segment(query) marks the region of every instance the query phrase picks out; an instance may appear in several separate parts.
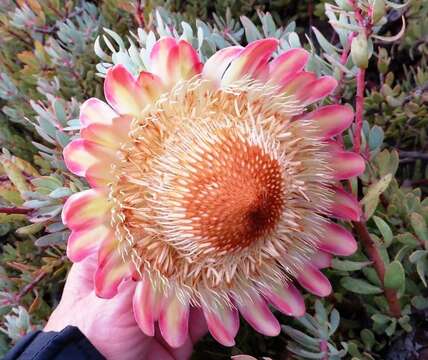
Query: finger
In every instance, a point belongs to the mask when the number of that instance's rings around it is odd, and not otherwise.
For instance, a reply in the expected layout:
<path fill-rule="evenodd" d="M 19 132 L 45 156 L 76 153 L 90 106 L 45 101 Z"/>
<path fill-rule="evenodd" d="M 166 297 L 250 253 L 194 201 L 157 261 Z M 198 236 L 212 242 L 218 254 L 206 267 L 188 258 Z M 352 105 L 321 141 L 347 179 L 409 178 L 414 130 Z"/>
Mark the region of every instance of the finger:
<path fill-rule="evenodd" d="M 135 293 L 136 282 L 130 279 L 125 280 L 119 285 L 118 292 L 113 298 L 109 299 L 102 299 L 108 301 L 109 305 L 114 313 L 121 314 L 125 314 L 132 313 L 132 302 L 134 291 Z M 130 316 L 133 322 L 136 326 L 134 316 Z M 94 291 L 94 296 L 96 296 L 95 293 Z"/>
<path fill-rule="evenodd" d="M 96 262 L 96 258 L 87 258 L 81 262 L 73 264 L 68 274 L 64 287 L 61 299 L 61 303 L 66 306 L 70 306 L 75 303 L 85 298 L 90 295 L 93 289 L 93 278 L 95 270 Z"/>
<path fill-rule="evenodd" d="M 190 338 L 191 337 L 188 337 L 184 344 L 178 348 L 168 348 L 170 353 L 173 355 L 173 359 L 176 360 L 188 360 L 190 357 L 193 351 L 193 344 Z"/>
<path fill-rule="evenodd" d="M 175 360 L 174 358 L 162 345 L 155 341 L 153 341 L 152 345 L 149 349 L 147 356 L 145 359 L 150 360 L 161 360 L 159 359 L 166 360 Z"/>
<path fill-rule="evenodd" d="M 87 295 L 93 290 L 94 286 L 94 275 L 96 270 L 97 262 L 96 256 L 90 256 L 80 262 L 73 264 L 68 275 L 66 283 L 64 289 L 63 296 L 68 296 L 68 293 L 78 297 L 83 297 Z"/>

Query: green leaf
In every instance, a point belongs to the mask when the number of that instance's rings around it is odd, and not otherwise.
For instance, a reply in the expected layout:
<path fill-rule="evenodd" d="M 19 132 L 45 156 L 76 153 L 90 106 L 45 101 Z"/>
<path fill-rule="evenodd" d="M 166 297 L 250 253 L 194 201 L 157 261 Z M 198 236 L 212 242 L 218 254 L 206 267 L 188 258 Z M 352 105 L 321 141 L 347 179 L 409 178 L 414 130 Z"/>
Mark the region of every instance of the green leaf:
<path fill-rule="evenodd" d="M 378 149 L 381 145 L 382 145 L 384 137 L 384 133 L 381 127 L 380 127 L 376 125 L 374 126 L 373 126 L 371 130 L 370 130 L 368 143 L 371 151 Z"/>
<path fill-rule="evenodd" d="M 428 230 L 426 222 L 424 218 L 424 217 L 417 213 L 412 213 L 410 216 L 410 220 L 412 227 L 414 230 L 417 236 L 422 240 L 426 242 L 428 242 Z"/>
<path fill-rule="evenodd" d="M 396 329 L 397 321 L 398 320 L 394 319 L 390 322 L 392 323 L 385 329 L 385 333 L 389 336 L 391 336 L 395 333 Z"/>
<path fill-rule="evenodd" d="M 296 319 L 301 325 L 305 327 L 307 331 L 308 331 L 313 335 L 318 337 L 319 335 L 319 325 L 315 320 L 313 317 L 308 314 L 305 314 L 305 315 L 299 318 L 296 318 Z"/>
<path fill-rule="evenodd" d="M 295 341 L 300 344 L 303 345 L 309 349 L 314 350 L 319 350 L 319 340 L 309 336 L 301 331 L 293 328 L 289 326 L 283 325 L 281 327 L 284 333 L 285 333 L 289 336 Z"/>
<path fill-rule="evenodd" d="M 125 50 L 126 48 L 124 43 L 120 35 L 115 32 L 114 31 L 104 27 L 103 30 L 113 38 L 117 44 L 119 46 L 120 50 Z"/>
<path fill-rule="evenodd" d="M 359 262 L 347 260 L 340 260 L 336 258 L 335 257 L 332 261 L 332 268 L 343 271 L 357 271 L 371 264 L 371 262 L 369 261 L 363 262 Z"/>
<path fill-rule="evenodd" d="M 326 323 L 328 319 L 327 318 L 327 314 L 325 308 L 322 303 L 321 301 L 317 300 L 315 303 L 315 308 L 316 314 L 315 316 L 318 321 L 321 325 Z"/>
<path fill-rule="evenodd" d="M 398 322 L 403 329 L 407 332 L 410 332 L 412 329 L 412 327 L 410 323 L 410 317 L 407 315 L 405 315 L 398 319 Z"/>
<path fill-rule="evenodd" d="M 16 230 L 16 234 L 22 236 L 26 236 L 33 235 L 40 231 L 44 228 L 44 225 L 42 224 L 35 223 L 33 224 L 21 227 Z"/>
<path fill-rule="evenodd" d="M 64 108 L 63 104 L 59 101 L 58 100 L 53 103 L 56 117 L 57 117 L 57 120 L 63 125 L 61 126 L 66 126 L 67 124 L 67 118 L 66 111 Z"/>
<path fill-rule="evenodd" d="M 379 197 L 388 187 L 392 179 L 392 174 L 388 174 L 383 177 L 376 183 L 372 184 L 368 189 L 367 193 L 361 201 L 361 204 L 364 205 L 364 210 L 366 218 L 369 219 L 373 214 L 376 209 L 379 202 Z"/>
<path fill-rule="evenodd" d="M 28 200 L 30 201 L 26 201 L 24 204 L 25 207 L 35 209 L 45 207 L 52 203 L 51 202 L 50 200 L 45 201 L 41 200 Z"/>
<path fill-rule="evenodd" d="M 372 331 L 368 329 L 363 329 L 360 333 L 361 339 L 364 344 L 366 350 L 371 351 L 372 348 L 376 342 L 376 340 L 374 335 Z"/>
<path fill-rule="evenodd" d="M 390 317 L 379 313 L 377 314 L 372 315 L 371 319 L 376 323 L 380 325 L 385 325 L 391 321 L 393 319 Z"/>
<path fill-rule="evenodd" d="M 397 151 L 395 150 L 392 151 L 384 150 L 377 155 L 376 156 L 374 160 L 377 164 L 379 168 L 379 173 L 381 177 L 382 177 L 388 174 L 395 174 L 398 168 L 399 162 L 399 156 Z"/>
<path fill-rule="evenodd" d="M 399 234 L 394 237 L 394 241 L 395 240 L 405 245 L 416 246 L 420 245 L 419 244 L 418 240 L 416 238 L 413 234 L 409 233 L 405 233 L 403 234 Z"/>
<path fill-rule="evenodd" d="M 312 27 L 312 29 L 316 37 L 319 44 L 323 50 L 325 52 L 328 54 L 337 56 L 337 53 L 338 49 L 330 43 L 316 27 Z"/>
<path fill-rule="evenodd" d="M 409 261 L 412 263 L 417 263 L 419 260 L 428 255 L 428 251 L 426 250 L 415 250 L 409 257 Z"/>
<path fill-rule="evenodd" d="M 245 30 L 245 34 L 246 36 L 247 42 L 251 42 L 263 38 L 262 34 L 261 34 L 257 28 L 251 20 L 245 16 L 241 16 L 240 19 L 243 26 Z"/>
<path fill-rule="evenodd" d="M 302 347 L 297 345 L 298 344 L 291 343 L 287 345 L 287 349 L 291 352 L 295 354 L 304 358 L 311 359 L 323 359 L 325 355 L 324 352 L 319 352 L 319 350 L 315 353 L 304 350 Z"/>
<path fill-rule="evenodd" d="M 35 244 L 40 247 L 53 245 L 64 244 L 65 244 L 67 240 L 70 233 L 69 231 L 64 231 L 64 232 L 49 234 L 41 237 L 36 240 Z"/>
<path fill-rule="evenodd" d="M 401 28 L 399 32 L 393 36 L 383 36 L 372 34 L 373 39 L 374 38 L 388 43 L 391 42 L 391 43 L 396 41 L 402 37 L 405 31 L 406 27 L 405 23 L 405 19 L 404 15 L 402 15 L 401 20 L 402 20 L 402 24 Z"/>
<path fill-rule="evenodd" d="M 373 219 L 382 235 L 385 245 L 387 248 L 391 243 L 393 238 L 393 234 L 391 229 L 387 223 L 384 220 L 377 216 L 373 216 Z"/>
<path fill-rule="evenodd" d="M 288 37 L 288 41 L 292 49 L 293 48 L 300 48 L 302 47 L 298 34 L 295 32 L 291 32 Z"/>
<path fill-rule="evenodd" d="M 394 261 L 387 265 L 385 273 L 384 282 L 384 286 L 388 288 L 396 289 L 396 290 L 400 289 L 404 286 L 405 282 L 405 272 L 403 267 L 400 262 L 396 261 Z"/>
<path fill-rule="evenodd" d="M 258 11 L 258 15 L 262 23 L 262 27 L 264 32 L 267 37 L 273 37 L 277 29 L 276 25 L 270 13 L 267 13 L 263 14 L 262 12 Z"/>
<path fill-rule="evenodd" d="M 56 189 L 57 188 L 62 186 L 62 182 L 58 179 L 52 176 L 44 176 L 32 180 L 31 183 L 37 187 L 44 188 L 48 189 L 52 191 Z"/>
<path fill-rule="evenodd" d="M 428 298 L 419 295 L 412 298 L 411 302 L 414 307 L 419 310 L 423 310 L 428 308 Z"/>
<path fill-rule="evenodd" d="M 405 246 L 402 246 L 400 250 L 399 250 L 395 256 L 394 260 L 396 260 L 400 262 L 402 262 L 405 257 L 412 251 L 412 247 L 408 245 L 403 245 Z"/>
<path fill-rule="evenodd" d="M 357 344 L 355 340 L 350 340 L 352 341 L 348 341 L 347 346 L 348 344 L 348 353 L 352 356 L 351 360 L 359 360 L 363 358 L 363 356 L 359 350 L 358 349 L 359 346 Z"/>
<path fill-rule="evenodd" d="M 411 1 L 410 0 L 406 2 L 403 4 L 399 4 L 386 0 L 385 1 L 385 3 L 389 6 L 396 10 L 401 9 L 408 6 L 409 5 Z"/>
<path fill-rule="evenodd" d="M 427 284 L 425 276 L 426 275 L 427 267 L 427 259 L 425 258 L 421 258 L 416 264 L 416 268 L 417 272 L 425 287 L 427 287 Z"/>
<path fill-rule="evenodd" d="M 362 269 L 362 271 L 364 275 L 370 282 L 370 283 L 374 284 L 378 286 L 382 286 L 381 282 L 378 275 L 376 271 L 373 267 L 366 267 Z"/>
<path fill-rule="evenodd" d="M 56 199 L 66 197 L 72 194 L 72 192 L 69 188 L 63 187 L 61 187 L 56 189 L 49 194 L 49 197 Z"/>
<path fill-rule="evenodd" d="M 330 317 L 330 322 L 329 326 L 330 328 L 329 332 L 329 336 L 333 335 L 336 331 L 340 323 L 340 316 L 339 312 L 335 309 L 334 308 L 331 312 Z"/>
<path fill-rule="evenodd" d="M 375 294 L 379 294 L 383 292 L 383 291 L 380 287 L 372 285 L 366 281 L 349 277 L 345 277 L 340 280 L 342 286 L 346 289 L 352 292 L 359 294 L 371 295 Z"/>

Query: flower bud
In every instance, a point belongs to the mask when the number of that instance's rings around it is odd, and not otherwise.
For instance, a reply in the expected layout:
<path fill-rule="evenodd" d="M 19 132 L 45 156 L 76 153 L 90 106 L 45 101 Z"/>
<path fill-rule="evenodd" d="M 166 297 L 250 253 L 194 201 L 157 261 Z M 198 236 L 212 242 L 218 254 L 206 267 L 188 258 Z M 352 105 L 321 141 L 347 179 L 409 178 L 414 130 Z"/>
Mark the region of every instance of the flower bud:
<path fill-rule="evenodd" d="M 378 53 L 378 58 L 377 65 L 378 71 L 382 74 L 386 74 L 388 71 L 391 58 L 388 57 L 388 52 L 383 48 L 379 48 Z"/>
<path fill-rule="evenodd" d="M 374 24 L 381 20 L 386 13 L 386 9 L 385 2 L 384 0 L 374 0 L 372 6 L 372 20 Z"/>
<path fill-rule="evenodd" d="M 354 64 L 360 68 L 366 69 L 368 66 L 368 61 L 369 57 L 368 50 L 368 45 L 366 36 L 364 33 L 360 33 L 359 35 L 354 38 L 353 38 L 351 46 L 351 54 Z"/>

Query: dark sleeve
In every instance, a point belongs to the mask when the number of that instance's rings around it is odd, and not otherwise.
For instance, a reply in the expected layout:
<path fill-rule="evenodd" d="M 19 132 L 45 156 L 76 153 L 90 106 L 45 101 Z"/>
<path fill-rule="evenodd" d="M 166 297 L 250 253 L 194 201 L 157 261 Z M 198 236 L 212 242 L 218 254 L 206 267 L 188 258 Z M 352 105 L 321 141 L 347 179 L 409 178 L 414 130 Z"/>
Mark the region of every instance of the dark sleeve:
<path fill-rule="evenodd" d="M 19 341 L 6 355 L 5 360 L 82 360 L 103 360 L 105 359 L 81 332 L 77 327 L 68 326 L 60 332 L 46 332 L 38 331 L 28 334 Z"/>

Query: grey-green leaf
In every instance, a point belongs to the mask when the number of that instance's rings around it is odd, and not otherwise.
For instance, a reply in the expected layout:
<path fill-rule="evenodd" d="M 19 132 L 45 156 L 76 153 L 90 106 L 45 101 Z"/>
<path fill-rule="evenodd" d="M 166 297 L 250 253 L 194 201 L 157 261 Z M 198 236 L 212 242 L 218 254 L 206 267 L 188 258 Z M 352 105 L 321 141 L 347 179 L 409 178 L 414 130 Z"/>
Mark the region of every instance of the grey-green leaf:
<path fill-rule="evenodd" d="M 410 216 L 410 218 L 411 224 L 416 234 L 420 239 L 424 241 L 428 241 L 428 228 L 425 220 L 424 217 L 419 214 L 414 212 Z"/>
<path fill-rule="evenodd" d="M 332 261 L 332 268 L 343 271 L 357 271 L 371 264 L 371 262 L 369 261 L 363 262 L 359 262 L 348 260 L 341 260 L 334 258 Z"/>
<path fill-rule="evenodd" d="M 382 235 L 386 248 L 387 246 L 388 248 L 391 243 L 393 238 L 393 234 L 391 229 L 387 223 L 384 220 L 377 216 L 373 216 L 373 219 Z"/>
<path fill-rule="evenodd" d="M 380 287 L 376 286 L 373 285 L 364 280 L 352 278 L 350 277 L 345 277 L 341 279 L 341 285 L 346 289 L 352 292 L 359 294 L 371 295 L 375 294 L 379 294 L 383 292 L 383 291 Z"/>
<path fill-rule="evenodd" d="M 386 267 L 385 275 L 384 280 L 384 286 L 388 288 L 396 289 L 396 290 L 400 289 L 404 286 L 405 282 L 405 272 L 403 267 L 400 262 L 396 261 L 394 261 L 389 264 Z"/>

